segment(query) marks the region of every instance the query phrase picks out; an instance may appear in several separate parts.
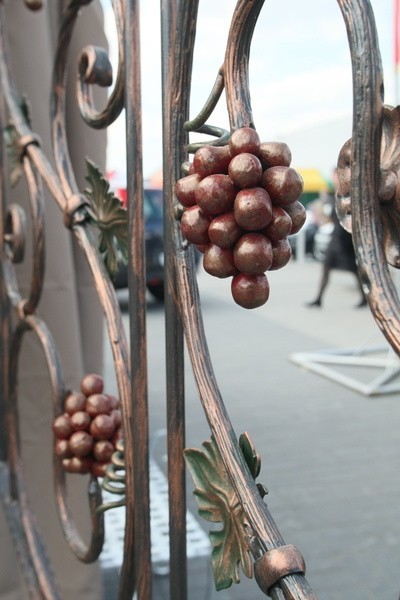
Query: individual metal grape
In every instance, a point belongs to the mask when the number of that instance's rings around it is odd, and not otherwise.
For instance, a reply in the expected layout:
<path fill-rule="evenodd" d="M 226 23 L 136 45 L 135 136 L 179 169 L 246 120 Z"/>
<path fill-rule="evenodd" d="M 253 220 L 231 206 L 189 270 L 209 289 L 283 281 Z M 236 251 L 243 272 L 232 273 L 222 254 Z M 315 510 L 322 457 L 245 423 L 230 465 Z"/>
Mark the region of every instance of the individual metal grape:
<path fill-rule="evenodd" d="M 272 206 L 272 219 L 270 223 L 262 232 L 269 238 L 271 242 L 276 242 L 287 237 L 290 233 L 292 228 L 292 221 L 290 217 L 286 211 L 282 207 Z"/>
<path fill-rule="evenodd" d="M 91 418 L 89 414 L 85 411 L 79 411 L 70 416 L 70 421 L 74 431 L 83 430 L 88 430 L 91 422 Z"/>
<path fill-rule="evenodd" d="M 192 174 L 178 180 L 175 185 L 175 193 L 179 201 L 184 207 L 188 207 L 192 206 L 196 204 L 195 190 L 202 178 L 197 174 Z"/>
<path fill-rule="evenodd" d="M 91 453 L 94 443 L 93 437 L 88 432 L 84 431 L 75 431 L 71 436 L 68 443 L 70 448 L 71 452 L 74 456 L 81 457 L 87 456 Z"/>
<path fill-rule="evenodd" d="M 209 242 L 208 229 L 211 221 L 211 217 L 205 214 L 198 205 L 196 205 L 185 210 L 181 218 L 181 229 L 183 237 L 193 244 L 206 244 Z"/>
<path fill-rule="evenodd" d="M 233 246 L 244 231 L 239 226 L 236 220 L 233 212 L 227 212 L 216 217 L 212 220 L 208 229 L 209 240 L 221 248 L 229 248 Z"/>
<path fill-rule="evenodd" d="M 205 251 L 203 259 L 203 267 L 206 272 L 216 277 L 222 278 L 226 278 L 233 275 L 237 270 L 234 263 L 232 250 L 221 248 L 215 244 L 210 244 Z"/>
<path fill-rule="evenodd" d="M 220 174 L 214 174 L 203 179 L 196 188 L 195 195 L 196 201 L 205 215 L 217 215 L 232 209 L 234 200 L 237 192 L 237 188 L 228 175 Z"/>
<path fill-rule="evenodd" d="M 110 462 L 115 449 L 114 445 L 108 440 L 100 440 L 95 443 L 93 449 L 93 455 L 96 461 L 103 463 Z"/>
<path fill-rule="evenodd" d="M 290 149 L 286 143 L 276 142 L 266 142 L 260 144 L 258 156 L 260 160 L 264 170 L 274 166 L 285 166 L 289 167 L 291 163 L 292 157 Z"/>
<path fill-rule="evenodd" d="M 251 275 L 259 275 L 265 273 L 271 266 L 273 259 L 272 246 L 270 240 L 260 233 L 247 233 L 241 237 L 235 246 L 233 253 L 234 264 L 240 272 Z"/>
<path fill-rule="evenodd" d="M 62 463 L 63 467 L 66 471 L 70 473 L 81 474 L 89 474 L 91 471 L 93 463 L 93 459 L 89 457 L 80 457 L 72 456 L 74 457 L 62 459 Z"/>
<path fill-rule="evenodd" d="M 114 409 L 111 411 L 111 415 L 114 421 L 116 429 L 117 428 L 119 428 L 121 426 L 122 422 L 122 414 L 120 409 Z"/>
<path fill-rule="evenodd" d="M 244 152 L 253 154 L 257 156 L 259 151 L 260 145 L 260 139 L 258 134 L 255 129 L 248 127 L 244 127 L 236 130 L 232 133 L 230 138 L 229 145 L 230 152 L 232 157 Z"/>
<path fill-rule="evenodd" d="M 243 189 L 257 186 L 260 182 L 263 170 L 260 160 L 255 155 L 248 153 L 241 153 L 233 157 L 229 165 L 228 173 L 231 180 L 239 187 Z"/>
<path fill-rule="evenodd" d="M 261 180 L 261 185 L 268 193 L 274 205 L 286 207 L 299 199 L 303 190 L 303 181 L 299 173 L 291 167 L 277 166 L 266 169 L 263 173 Z"/>
<path fill-rule="evenodd" d="M 268 193 L 263 188 L 257 187 L 252 189 L 241 190 L 236 196 L 234 204 L 234 212 L 236 220 L 239 226 L 248 231 L 256 231 L 265 227 L 271 222 L 272 216 L 272 204 Z"/>
<path fill-rule="evenodd" d="M 90 427 L 90 432 L 92 436 L 96 439 L 108 439 L 112 436 L 115 431 L 115 423 L 113 417 L 109 415 L 104 414 L 100 414 L 95 417 L 92 421 Z"/>
<path fill-rule="evenodd" d="M 75 413 L 84 409 L 86 401 L 86 397 L 83 393 L 77 392 L 71 392 L 66 398 L 64 402 L 64 409 L 67 414 L 71 415 Z"/>
<path fill-rule="evenodd" d="M 273 257 L 272 264 L 269 270 L 277 270 L 283 267 L 288 263 L 291 258 L 292 254 L 292 249 L 290 244 L 287 239 L 283 239 L 276 242 L 272 244 L 272 251 Z"/>
<path fill-rule="evenodd" d="M 69 441 L 66 439 L 57 439 L 55 443 L 54 450 L 55 454 L 60 458 L 70 458 L 72 455 L 71 451 L 69 447 Z"/>
<path fill-rule="evenodd" d="M 33 11 L 36 11 L 41 9 L 42 7 L 43 9 L 43 0 L 25 0 L 26 2 L 27 7 Z"/>
<path fill-rule="evenodd" d="M 111 409 L 117 409 L 119 408 L 121 403 L 120 402 L 119 398 L 115 396 L 110 394 L 106 394 L 110 401 L 111 407 Z"/>
<path fill-rule="evenodd" d="M 110 414 L 112 407 L 112 402 L 109 396 L 105 394 L 93 394 L 88 396 L 86 401 L 85 408 L 86 412 L 92 417 L 93 417 L 99 414 Z"/>
<path fill-rule="evenodd" d="M 91 467 L 91 474 L 95 477 L 103 477 L 106 475 L 106 471 L 107 467 L 109 464 L 109 462 L 102 462 L 94 461 Z"/>
<path fill-rule="evenodd" d="M 228 166 L 231 159 L 229 146 L 205 146 L 196 151 L 193 158 L 193 172 L 197 174 L 202 178 L 214 174 L 228 174 Z"/>
<path fill-rule="evenodd" d="M 247 309 L 251 309 L 259 307 L 266 303 L 269 297 L 270 286 L 266 275 L 248 275 L 240 273 L 232 277 L 231 288 L 232 297 L 237 304 Z"/>
<path fill-rule="evenodd" d="M 88 374 L 82 379 L 81 384 L 81 389 L 82 393 L 86 396 L 97 393 L 102 393 L 104 385 L 103 379 L 100 375 L 92 373 L 93 374 Z"/>
<path fill-rule="evenodd" d="M 305 207 L 298 200 L 292 204 L 284 208 L 290 217 L 292 221 L 292 226 L 290 231 L 290 235 L 297 233 L 301 228 L 305 222 L 307 214 Z"/>
<path fill-rule="evenodd" d="M 72 426 L 70 418 L 68 414 L 62 414 L 55 419 L 52 425 L 52 429 L 54 434 L 56 438 L 61 439 L 68 439 L 74 430 Z"/>

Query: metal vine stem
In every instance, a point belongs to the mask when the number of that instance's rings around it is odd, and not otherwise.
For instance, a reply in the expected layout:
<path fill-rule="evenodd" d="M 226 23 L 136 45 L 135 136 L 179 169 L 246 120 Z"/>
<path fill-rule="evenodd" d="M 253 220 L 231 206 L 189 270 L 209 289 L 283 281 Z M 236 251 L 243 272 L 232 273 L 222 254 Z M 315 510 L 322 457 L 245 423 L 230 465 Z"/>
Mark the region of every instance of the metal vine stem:
<path fill-rule="evenodd" d="M 6 40 L 5 10 L 0 1 L 0 78 L 2 85 L 0 112 L 1 124 L 14 158 L 13 176 L 26 178 L 29 192 L 34 253 L 30 291 L 25 299 L 18 288 L 12 264 L 23 259 L 25 217 L 20 208 L 7 202 L 3 177 L 0 234 L 2 240 L 1 283 L 1 357 L 0 383 L 3 394 L 0 406 L 0 497 L 23 567 L 27 587 L 32 597 L 59 598 L 47 555 L 30 511 L 19 444 L 18 397 L 16 379 L 20 350 L 26 331 L 34 332 L 40 343 L 49 369 L 54 417 L 62 413 L 66 391 L 59 356 L 52 334 L 36 313 L 41 296 L 45 265 L 45 232 L 42 185 L 46 186 L 60 210 L 60 217 L 77 240 L 89 266 L 106 320 L 122 407 L 124 445 L 119 447 L 112 474 L 123 487 L 126 521 L 119 599 L 130 599 L 136 591 L 139 600 L 151 599 L 150 499 L 149 495 L 145 277 L 140 67 L 139 1 L 113 0 L 119 58 L 116 81 L 105 108 L 98 110 L 93 101 L 92 85 L 110 86 L 114 76 L 105 50 L 91 46 L 83 47 L 78 66 L 77 102 L 83 119 L 93 128 L 105 128 L 126 110 L 128 219 L 122 242 L 129 256 L 130 355 L 127 346 L 117 299 L 91 227 L 95 222 L 103 233 L 123 228 L 122 217 L 107 190 L 107 183 L 91 169 L 108 201 L 108 223 L 102 223 L 86 195 L 78 188 L 69 155 L 65 118 L 65 100 L 67 56 L 76 21 L 90 0 L 70 0 L 63 12 L 54 61 L 51 113 L 54 167 L 43 151 L 15 87 Z M 264 489 L 256 482 L 261 462 L 247 435 L 236 437 L 214 375 L 206 340 L 192 252 L 180 233 L 174 187 L 177 180 L 189 171 L 190 155 L 204 144 L 226 145 L 231 132 L 242 127 L 254 127 L 249 86 L 250 42 L 265 0 L 238 0 L 230 26 L 225 56 L 203 110 L 193 118 L 189 114 L 192 67 L 199 1 L 161 0 L 164 191 L 166 358 L 170 532 L 170 562 L 181 567 L 170 570 L 170 596 L 176 600 L 187 600 L 186 515 L 186 461 L 194 468 L 196 485 L 205 493 L 219 480 L 240 534 L 231 556 L 223 556 L 225 578 L 222 587 L 237 579 L 237 562 L 241 561 L 246 575 L 254 573 L 261 591 L 275 600 L 313 600 L 315 595 L 305 577 L 305 566 L 298 549 L 285 543 L 263 499 Z M 386 262 L 388 253 L 398 255 L 398 213 L 389 204 L 394 202 L 399 158 L 394 150 L 380 168 L 382 125 L 387 147 L 396 146 L 397 113 L 383 109 L 383 78 L 372 8 L 367 0 L 337 0 L 347 28 L 353 71 L 354 105 L 353 137 L 340 153 L 339 166 L 343 194 L 338 204 L 345 227 L 351 228 L 360 271 L 372 313 L 391 345 L 399 353 L 400 331 L 398 298 Z M 83 543 L 70 512 L 61 460 L 54 458 L 56 501 L 66 542 L 78 559 L 86 563 L 98 559 L 104 541 L 103 506 L 100 485 L 93 476 L 87 493 L 93 523 L 90 544 Z M 203 451 L 185 448 L 184 342 L 188 349 L 199 395 L 211 432 L 211 441 L 203 443 Z M 230 132 L 207 122 L 225 92 Z M 203 142 L 193 142 L 189 137 L 195 132 L 213 137 Z M 40 0 L 26 0 L 26 7 L 35 10 L 42 8 Z M 106 245 L 112 252 L 111 233 Z M 382 222 L 383 203 L 387 210 Z"/>

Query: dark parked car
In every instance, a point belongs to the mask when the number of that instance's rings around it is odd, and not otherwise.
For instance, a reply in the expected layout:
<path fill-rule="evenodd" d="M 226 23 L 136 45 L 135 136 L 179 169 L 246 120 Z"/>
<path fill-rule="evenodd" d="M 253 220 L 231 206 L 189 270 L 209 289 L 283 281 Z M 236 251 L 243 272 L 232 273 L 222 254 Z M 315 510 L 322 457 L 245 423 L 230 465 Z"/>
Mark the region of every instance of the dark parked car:
<path fill-rule="evenodd" d="M 144 196 L 145 241 L 146 261 L 146 280 L 147 288 L 154 297 L 159 300 L 164 300 L 164 275 L 163 222 L 162 197 L 162 190 L 158 189 L 144 189 Z M 122 289 L 128 287 L 127 266 L 121 262 L 119 270 L 114 280 L 114 285 L 116 289 Z M 124 197 L 124 190 L 117 190 L 117 193 L 123 203 L 127 201 Z"/>

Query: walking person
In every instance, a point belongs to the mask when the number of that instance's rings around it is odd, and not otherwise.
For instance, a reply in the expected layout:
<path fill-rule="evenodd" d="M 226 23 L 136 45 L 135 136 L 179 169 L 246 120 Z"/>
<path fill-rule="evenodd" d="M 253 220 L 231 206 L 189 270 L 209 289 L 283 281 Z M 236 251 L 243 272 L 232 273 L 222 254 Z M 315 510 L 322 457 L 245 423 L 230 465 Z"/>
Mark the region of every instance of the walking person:
<path fill-rule="evenodd" d="M 354 273 L 360 295 L 360 299 L 355 308 L 365 307 L 367 303 L 358 273 L 356 262 L 356 258 L 351 234 L 342 227 L 337 216 L 334 204 L 335 196 L 333 192 L 331 199 L 332 205 L 331 217 L 334 225 L 331 239 L 328 245 L 324 260 L 320 282 L 316 298 L 312 301 L 305 304 L 309 307 L 321 307 L 324 294 L 329 282 L 331 271 L 334 269 L 345 270 Z M 334 189 L 337 190 L 337 170 L 335 169 L 333 176 Z"/>

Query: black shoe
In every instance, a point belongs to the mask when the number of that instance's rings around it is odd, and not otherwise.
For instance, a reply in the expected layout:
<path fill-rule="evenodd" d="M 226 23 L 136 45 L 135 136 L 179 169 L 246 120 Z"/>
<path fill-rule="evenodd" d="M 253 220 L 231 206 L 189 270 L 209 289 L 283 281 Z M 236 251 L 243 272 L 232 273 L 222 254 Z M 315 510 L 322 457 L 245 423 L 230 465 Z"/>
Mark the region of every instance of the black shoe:
<path fill-rule="evenodd" d="M 359 308 L 366 307 L 367 305 L 367 301 L 364 297 L 360 302 L 355 305 L 354 308 Z"/>
<path fill-rule="evenodd" d="M 320 299 L 317 299 L 311 302 L 306 303 L 305 306 L 310 307 L 321 307 L 322 305 L 322 303 Z"/>

